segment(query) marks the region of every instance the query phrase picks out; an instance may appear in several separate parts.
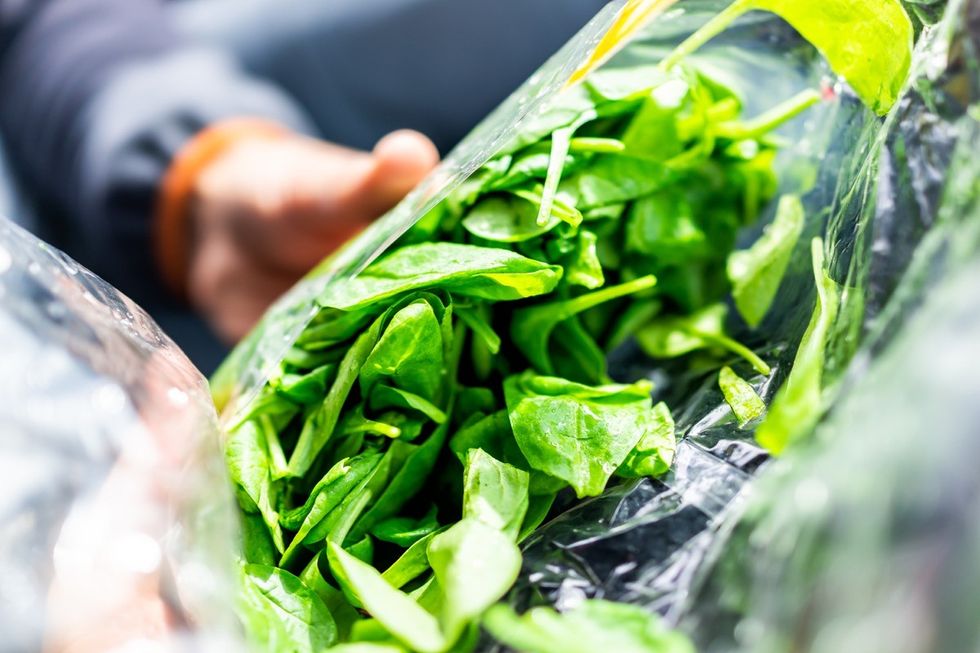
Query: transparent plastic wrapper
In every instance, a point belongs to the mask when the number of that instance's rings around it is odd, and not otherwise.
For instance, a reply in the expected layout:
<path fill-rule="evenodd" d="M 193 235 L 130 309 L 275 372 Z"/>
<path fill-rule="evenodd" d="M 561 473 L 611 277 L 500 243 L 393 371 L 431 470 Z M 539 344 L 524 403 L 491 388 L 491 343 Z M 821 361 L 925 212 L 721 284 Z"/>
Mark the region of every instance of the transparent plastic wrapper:
<path fill-rule="evenodd" d="M 978 650 L 980 633 L 976 607 L 980 584 L 980 481 L 976 471 L 978 415 L 976 399 L 980 383 L 976 365 L 980 335 L 980 169 L 976 155 L 980 142 L 980 2 L 950 2 L 945 13 L 920 44 L 915 84 L 876 138 L 878 163 L 864 175 L 878 189 L 872 252 L 863 265 L 871 292 L 862 330 L 868 335 L 838 387 L 837 400 L 811 442 L 767 469 L 720 523 L 707 548 L 707 560 L 683 605 L 682 627 L 693 635 L 703 651 L 822 651 L 842 650 L 916 652 Z"/>
<path fill-rule="evenodd" d="M 975 460 L 977 417 L 972 400 L 980 387 L 975 373 L 977 260 L 978 134 L 979 3 L 922 3 L 922 17 L 937 22 L 923 25 L 908 91 L 883 123 L 843 107 L 808 205 L 824 208 L 823 236 L 829 246 L 831 271 L 845 292 L 828 348 L 825 374 L 831 381 L 825 399 L 834 406 L 814 445 L 806 446 L 754 477 L 768 457 L 738 425 L 714 383 L 672 394 L 685 437 L 669 477 L 610 490 L 606 496 L 577 507 L 545 526 L 526 547 L 523 583 L 511 596 L 521 606 L 543 602 L 569 606 L 588 596 L 642 604 L 669 616 L 705 651 L 963 651 L 978 646 L 974 599 L 980 585 L 976 571 L 977 529 Z M 802 265 L 783 283 L 764 341 L 783 349 L 782 368 L 789 365 L 812 306 L 812 283 Z M 779 381 L 778 377 L 756 387 L 767 402 Z"/>
<path fill-rule="evenodd" d="M 225 601 L 232 592 L 236 519 L 220 452 L 216 415 L 204 378 L 140 308 L 96 276 L 5 219 L 0 224 L 0 329 L 5 347 L 0 366 L 3 389 L 0 404 L 0 474 L 3 478 L 0 517 L 0 650 L 104 651 L 158 644 L 153 650 L 220 650 L 237 631 Z"/>
<path fill-rule="evenodd" d="M 824 101 L 779 129 L 779 194 L 801 194 L 807 220 L 771 308 L 755 330 L 735 318 L 725 325 L 732 337 L 766 357 L 773 374 L 759 374 L 746 361 L 731 364 L 768 405 L 786 380 L 813 313 L 816 293 L 810 247 L 814 237 L 821 237 L 829 275 L 841 292 L 823 360 L 824 400 L 828 407 L 849 379 L 871 365 L 886 338 L 881 332 L 901 329 L 903 308 L 909 296 L 896 291 L 915 273 L 914 259 L 928 259 L 936 226 L 953 151 L 964 138 L 961 124 L 975 119 L 976 58 L 969 46 L 968 11 L 976 11 L 976 2 L 930 3 L 914 3 L 920 32 L 911 79 L 900 102 L 885 119 L 875 115 L 832 72 L 818 52 L 782 20 L 768 13 L 751 12 L 688 58 L 693 65 L 737 91 L 751 117 L 804 89 L 822 88 Z M 754 650 L 761 643 L 737 630 L 749 606 L 728 604 L 725 553 L 759 474 L 770 475 L 769 454 L 755 442 L 754 423 L 742 427 L 719 389 L 717 369 L 695 370 L 672 361 L 652 362 L 635 343 L 627 342 L 610 356 L 610 373 L 616 381 L 653 380 L 656 399 L 664 400 L 675 416 L 679 443 L 670 471 L 659 479 L 617 483 L 597 498 L 574 502 L 569 492 L 558 496 L 557 514 L 522 543 L 523 568 L 506 600 L 520 610 L 541 604 L 570 609 L 592 597 L 639 605 L 661 614 L 710 650 Z M 658 61 L 731 4 L 721 0 L 686 0 L 679 2 L 614 2 L 479 128 L 405 202 L 314 272 L 276 305 L 214 379 L 215 400 L 226 424 L 237 425 L 255 406 L 277 372 L 280 361 L 320 309 L 316 299 L 347 284 L 516 136 L 520 128 L 548 109 L 596 62 L 603 72 Z M 739 247 L 754 243 L 776 214 L 775 200 L 739 237 Z M 751 577 L 749 568 L 740 579 L 779 608 L 779 596 L 763 592 L 769 576 Z M 747 560 L 735 560 L 736 571 L 758 559 L 764 575 L 767 540 L 760 541 Z M 772 637 L 791 631 L 797 615 L 783 615 Z M 643 7 L 625 32 L 622 18 L 638 5 Z M 622 39 L 607 53 L 608 37 L 619 30 Z M 807 584 L 792 587 L 804 601 Z"/>

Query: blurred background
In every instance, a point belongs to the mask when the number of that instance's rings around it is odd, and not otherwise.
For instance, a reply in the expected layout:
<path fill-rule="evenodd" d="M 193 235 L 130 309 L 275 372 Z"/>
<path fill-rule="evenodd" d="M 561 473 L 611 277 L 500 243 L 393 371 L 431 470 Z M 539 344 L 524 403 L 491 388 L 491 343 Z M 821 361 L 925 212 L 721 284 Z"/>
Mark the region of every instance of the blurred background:
<path fill-rule="evenodd" d="M 292 131 L 360 150 L 369 150 L 385 133 L 409 127 L 429 137 L 442 155 L 606 4 L 603 0 L 317 0 L 4 0 L 0 5 L 0 173 L 0 212 L 67 252 L 143 305 L 207 375 L 227 352 L 229 337 L 222 341 L 181 295 L 165 288 L 154 258 L 151 231 L 162 181 L 174 158 L 198 133 L 228 118 L 253 117 L 274 121 Z"/>

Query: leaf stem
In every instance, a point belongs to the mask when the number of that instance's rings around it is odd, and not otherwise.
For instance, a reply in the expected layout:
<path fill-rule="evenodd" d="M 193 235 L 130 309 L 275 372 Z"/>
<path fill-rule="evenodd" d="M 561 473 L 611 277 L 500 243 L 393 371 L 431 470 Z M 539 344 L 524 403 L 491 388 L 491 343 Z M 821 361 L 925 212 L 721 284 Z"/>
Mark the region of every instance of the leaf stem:
<path fill-rule="evenodd" d="M 722 32 L 741 16 L 751 8 L 749 0 L 737 0 L 717 14 L 680 44 L 666 57 L 658 64 L 661 70 L 668 71 L 713 38 Z"/>
<path fill-rule="evenodd" d="M 764 376 L 768 376 L 772 373 L 770 366 L 749 348 L 734 340 L 726 336 L 722 335 L 707 333 L 692 329 L 692 333 L 705 340 L 716 344 L 724 348 L 741 357 L 752 365 L 755 370 Z"/>
<path fill-rule="evenodd" d="M 754 139 L 767 133 L 794 118 L 810 107 L 821 101 L 821 94 L 814 89 L 805 89 L 787 100 L 773 107 L 754 118 L 744 121 L 731 121 L 718 124 L 715 132 L 718 137 L 734 140 Z"/>

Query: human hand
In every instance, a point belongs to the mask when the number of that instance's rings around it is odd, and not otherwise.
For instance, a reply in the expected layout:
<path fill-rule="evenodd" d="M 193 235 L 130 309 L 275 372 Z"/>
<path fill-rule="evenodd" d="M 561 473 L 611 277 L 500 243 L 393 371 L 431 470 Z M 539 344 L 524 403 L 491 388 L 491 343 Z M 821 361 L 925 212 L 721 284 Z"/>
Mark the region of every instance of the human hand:
<path fill-rule="evenodd" d="M 438 151 L 428 139 L 417 132 L 399 131 L 382 138 L 370 154 L 299 136 L 258 137 L 238 142 L 207 166 L 198 177 L 190 200 L 191 237 L 187 283 L 189 301 L 201 312 L 222 339 L 232 345 L 245 335 L 259 319 L 269 305 L 321 260 L 397 203 L 438 163 Z"/>

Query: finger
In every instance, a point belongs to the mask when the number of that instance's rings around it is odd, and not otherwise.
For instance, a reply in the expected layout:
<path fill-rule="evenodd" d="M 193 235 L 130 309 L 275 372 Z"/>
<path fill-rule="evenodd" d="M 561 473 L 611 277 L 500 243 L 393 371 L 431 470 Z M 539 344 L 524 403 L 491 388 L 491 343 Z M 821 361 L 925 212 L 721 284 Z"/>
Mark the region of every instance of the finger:
<path fill-rule="evenodd" d="M 318 166 L 315 190 L 317 202 L 314 212 L 299 211 L 312 218 L 312 223 L 322 226 L 344 221 L 364 226 L 396 204 L 426 176 L 438 162 L 439 156 L 434 144 L 422 134 L 407 129 L 391 133 L 380 140 L 370 155 L 324 145 L 322 151 L 322 163 Z"/>
<path fill-rule="evenodd" d="M 231 345 L 236 344 L 255 324 L 271 303 L 290 287 L 297 277 L 293 274 L 283 273 L 265 266 L 263 262 L 249 257 L 228 234 L 218 232 L 203 240 L 189 270 L 189 293 L 192 304 L 202 313 L 221 340 Z"/>
<path fill-rule="evenodd" d="M 391 133 L 380 140 L 375 147 L 373 152 L 376 162 L 374 173 L 368 184 L 373 186 L 373 195 L 379 203 L 387 208 L 394 204 L 421 182 L 438 163 L 440 155 L 434 144 L 422 134 L 411 130 L 402 130 Z"/>

